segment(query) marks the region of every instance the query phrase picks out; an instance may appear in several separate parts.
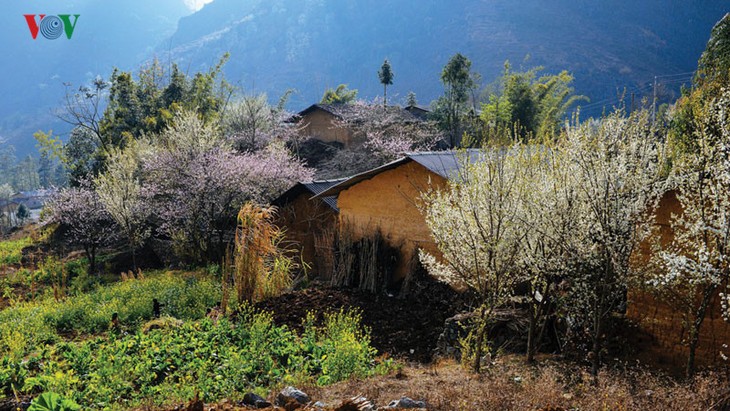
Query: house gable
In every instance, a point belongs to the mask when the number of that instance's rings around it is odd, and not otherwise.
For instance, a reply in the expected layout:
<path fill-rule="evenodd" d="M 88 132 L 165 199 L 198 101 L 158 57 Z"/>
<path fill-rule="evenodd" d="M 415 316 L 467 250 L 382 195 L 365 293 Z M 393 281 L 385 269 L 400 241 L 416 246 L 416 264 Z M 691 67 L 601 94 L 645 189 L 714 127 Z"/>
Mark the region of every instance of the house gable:
<path fill-rule="evenodd" d="M 394 275 L 396 279 L 404 277 L 408 272 L 410 262 L 417 248 L 423 248 L 430 252 L 436 252 L 436 247 L 424 217 L 420 211 L 421 195 L 428 190 L 444 187 L 447 183 L 446 179 L 414 161 L 407 161 L 359 182 L 339 192 L 338 203 L 340 210 L 339 220 L 341 229 L 345 227 L 352 231 L 354 239 L 373 236 L 378 230 L 390 245 L 401 250 L 402 257 Z"/>

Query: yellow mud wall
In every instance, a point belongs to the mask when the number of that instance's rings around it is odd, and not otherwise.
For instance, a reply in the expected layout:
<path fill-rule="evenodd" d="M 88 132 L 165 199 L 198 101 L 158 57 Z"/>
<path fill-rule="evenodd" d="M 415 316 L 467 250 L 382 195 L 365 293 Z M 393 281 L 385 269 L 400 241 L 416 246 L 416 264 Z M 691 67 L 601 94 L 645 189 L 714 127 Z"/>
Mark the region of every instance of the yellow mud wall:
<path fill-rule="evenodd" d="M 300 123 L 304 126 L 299 134 L 318 139 L 325 142 L 337 142 L 342 143 L 345 147 L 349 147 L 354 143 L 352 133 L 349 129 L 337 125 L 333 115 L 322 110 L 315 110 L 303 117 Z"/>
<path fill-rule="evenodd" d="M 424 218 L 419 209 L 421 194 L 431 188 L 445 187 L 446 183 L 445 179 L 413 161 L 412 161 L 401 166 L 381 173 L 368 180 L 363 181 L 339 193 L 338 204 L 340 211 L 340 225 L 351 227 L 356 240 L 373 234 L 379 229 L 385 239 L 390 245 L 401 249 L 403 258 L 399 263 L 395 275 L 396 280 L 404 277 L 408 272 L 410 262 L 417 247 L 433 253 L 437 253 L 436 247 Z"/>
<path fill-rule="evenodd" d="M 673 307 L 640 287 L 634 287 L 628 291 L 627 317 L 640 327 L 641 331 L 649 335 L 652 341 L 640 349 L 648 356 L 648 360 L 670 367 L 680 368 L 685 365 L 689 350 L 684 343 L 687 338 L 687 330 L 683 323 L 682 312 L 677 307 Z M 716 294 L 712 305 L 701 327 L 696 360 L 698 365 L 710 366 L 723 364 L 730 365 L 722 360 L 720 353 L 730 356 L 730 348 L 723 347 L 724 343 L 730 346 L 730 325 L 721 318 L 719 296 Z M 673 238 L 671 227 L 671 216 L 682 213 L 681 205 L 674 192 L 669 191 L 662 197 L 655 213 L 656 223 L 659 237 L 662 244 L 668 244 Z M 640 257 L 635 263 L 640 270 L 647 270 L 644 264 L 651 252 L 649 243 L 645 242 L 640 247 Z"/>

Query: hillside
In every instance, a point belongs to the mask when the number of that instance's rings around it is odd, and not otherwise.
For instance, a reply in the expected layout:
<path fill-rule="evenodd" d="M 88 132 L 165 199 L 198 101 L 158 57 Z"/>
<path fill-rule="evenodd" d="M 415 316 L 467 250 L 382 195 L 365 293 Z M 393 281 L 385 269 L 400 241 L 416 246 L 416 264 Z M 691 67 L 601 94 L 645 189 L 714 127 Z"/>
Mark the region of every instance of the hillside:
<path fill-rule="evenodd" d="M 654 75 L 659 76 L 658 95 L 662 101 L 673 101 L 680 85 L 689 79 L 712 26 L 728 9 L 722 0 L 703 1 L 701 7 L 692 2 L 650 0 L 639 2 L 613 0 L 605 2 L 554 0 L 528 0 L 517 3 L 501 0 L 408 1 L 404 0 L 360 2 L 352 0 L 264 1 L 215 0 L 193 15 L 182 0 L 113 3 L 83 0 L 62 2 L 51 7 L 29 6 L 24 2 L 8 2 L 0 19 L 8 29 L 3 45 L 4 53 L 0 69 L 3 80 L 0 102 L 0 135 L 15 145 L 20 156 L 33 150 L 32 133 L 41 128 L 63 134 L 69 129 L 52 114 L 62 103 L 65 82 L 78 85 L 99 75 L 107 77 L 114 66 L 131 71 L 155 54 L 163 61 L 175 61 L 190 74 L 215 64 L 224 52 L 231 51 L 231 59 L 225 68 L 228 80 L 248 91 L 267 92 L 273 99 L 289 88 L 297 89 L 289 108 L 296 111 L 319 99 L 324 89 L 344 82 L 359 90 L 361 98 L 373 98 L 382 92 L 375 73 L 385 57 L 390 58 L 397 76 L 389 94 L 402 101 L 410 90 L 416 92 L 421 104 L 427 104 L 441 93 L 439 72 L 450 56 L 459 51 L 471 58 L 486 85 L 499 74 L 508 58 L 516 68 L 543 65 L 548 73 L 566 69 L 574 73 L 576 90 L 590 97 L 592 102 L 584 105 L 584 113 L 595 115 L 618 101 L 617 94 L 625 88 L 637 93 L 637 99 L 652 94 Z M 29 13 L 77 13 L 81 15 L 73 40 L 32 40 L 20 15 Z"/>
<path fill-rule="evenodd" d="M 617 92 L 626 88 L 639 96 L 651 95 L 654 76 L 682 74 L 677 76 L 659 78 L 659 97 L 672 101 L 681 82 L 687 81 L 707 40 L 707 34 L 714 23 L 728 10 L 725 2 L 714 0 L 701 3 L 653 0 L 638 2 L 615 0 L 601 2 L 554 0 L 529 0 L 517 2 L 488 0 L 421 1 L 398 0 L 361 2 L 352 0 L 254 1 L 216 0 L 197 13 L 181 19 L 178 30 L 158 51 L 170 51 L 170 58 L 193 70 L 199 70 L 213 63 L 226 51 L 231 51 L 231 60 L 225 68 L 229 79 L 249 91 L 265 91 L 275 97 L 288 88 L 296 88 L 298 92 L 292 99 L 291 109 L 300 109 L 320 98 L 324 89 L 344 82 L 359 90 L 361 97 L 372 98 L 383 92 L 375 74 L 385 56 L 391 60 L 396 76 L 391 94 L 403 100 L 409 91 L 416 91 L 422 105 L 440 95 L 439 72 L 450 56 L 459 51 L 472 59 L 474 70 L 482 74 L 485 83 L 491 82 L 501 71 L 505 60 L 509 59 L 517 68 L 543 65 L 548 73 L 566 69 L 575 74 L 577 91 L 592 98 L 587 114 L 599 114 L 603 106 L 615 104 Z"/>

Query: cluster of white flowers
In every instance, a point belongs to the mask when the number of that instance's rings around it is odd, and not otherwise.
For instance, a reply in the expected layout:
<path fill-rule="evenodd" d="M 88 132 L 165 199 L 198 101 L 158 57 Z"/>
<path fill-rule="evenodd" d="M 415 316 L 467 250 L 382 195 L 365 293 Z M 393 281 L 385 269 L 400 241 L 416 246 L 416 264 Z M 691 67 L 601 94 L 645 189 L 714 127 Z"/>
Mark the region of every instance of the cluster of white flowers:
<path fill-rule="evenodd" d="M 686 322 L 690 324 L 700 324 L 720 287 L 730 281 L 730 157 L 730 131 L 728 118 L 730 103 L 730 91 L 724 90 L 721 96 L 712 103 L 693 137 L 695 148 L 677 160 L 666 184 L 667 190 L 674 190 L 682 211 L 670 219 L 673 237 L 668 244 L 662 244 L 660 252 L 655 254 L 656 269 L 647 283 L 661 293 L 668 302 L 684 312 Z M 721 294 L 723 317 L 730 319 L 727 296 Z"/>
<path fill-rule="evenodd" d="M 721 303 L 721 313 L 723 317 L 726 321 L 730 322 L 730 294 L 724 293 L 720 293 Z"/>
<path fill-rule="evenodd" d="M 574 324 L 585 327 L 597 339 L 602 333 L 600 324 L 621 304 L 631 267 L 629 260 L 637 244 L 649 231 L 648 207 L 659 194 L 661 144 L 652 132 L 648 113 L 642 112 L 629 116 L 617 113 L 601 121 L 570 128 L 562 140 L 550 145 L 517 145 L 484 152 L 480 161 L 463 165 L 463 172 L 445 192 L 433 192 L 426 196 L 426 219 L 446 264 L 439 264 L 433 256 L 423 255 L 420 259 L 431 273 L 447 282 L 465 284 L 478 292 L 488 304 L 501 305 L 510 298 L 516 283 L 527 283 L 532 287 L 526 300 L 537 314 L 546 300 L 562 302 L 561 312 L 568 312 Z M 555 298 L 556 291 L 570 298 Z"/>

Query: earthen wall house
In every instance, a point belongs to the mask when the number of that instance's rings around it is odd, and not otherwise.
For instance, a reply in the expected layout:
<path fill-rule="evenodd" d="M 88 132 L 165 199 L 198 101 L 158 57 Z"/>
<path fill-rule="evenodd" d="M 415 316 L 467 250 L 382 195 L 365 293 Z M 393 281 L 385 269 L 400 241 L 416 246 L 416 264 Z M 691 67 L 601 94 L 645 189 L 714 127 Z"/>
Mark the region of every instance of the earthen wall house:
<path fill-rule="evenodd" d="M 363 117 L 362 107 L 352 104 L 314 104 L 300 112 L 288 121 L 298 123 L 299 129 L 299 134 L 304 137 L 316 139 L 326 143 L 339 143 L 345 148 L 357 147 L 365 141 L 365 136 L 355 132 L 348 122 L 355 123 L 368 120 Z M 424 121 L 430 111 L 423 108 L 412 106 L 404 108 L 397 106 L 387 106 L 388 117 L 393 121 L 407 123 L 419 123 Z M 375 108 L 382 110 L 382 106 Z"/>
<path fill-rule="evenodd" d="M 388 242 L 401 250 L 402 257 L 395 275 L 396 279 L 405 276 L 411 267 L 409 263 L 418 247 L 438 255 L 438 251 L 419 207 L 422 193 L 430 189 L 445 188 L 449 179 L 458 178 L 459 161 L 455 152 L 436 152 L 432 153 L 412 153 L 401 159 L 381 167 L 352 177 L 325 191 L 322 195 L 337 195 L 337 201 L 340 211 L 338 218 L 340 225 L 347 224 L 357 237 L 369 236 L 379 230 Z M 650 293 L 638 287 L 632 287 L 628 292 L 627 317 L 639 327 L 640 334 L 648 340 L 640 347 L 649 360 L 677 367 L 683 366 L 688 350 L 683 342 L 688 334 L 682 322 L 682 314 L 678 309 L 658 300 Z M 723 346 L 730 343 L 730 325 L 720 317 L 720 299 L 715 294 L 715 300 L 701 329 L 700 341 L 697 351 L 697 361 L 699 365 L 713 365 L 721 361 L 721 352 L 730 357 L 730 348 Z M 666 244 L 673 238 L 670 223 L 671 215 L 682 211 L 674 192 L 668 192 L 661 200 L 656 211 L 656 222 L 661 241 Z M 476 151 L 471 151 L 469 161 L 476 161 Z M 646 255 L 650 247 L 645 243 L 641 247 Z"/>
<path fill-rule="evenodd" d="M 311 198 L 343 180 L 339 179 L 298 183 L 271 203 L 278 207 L 277 220 L 277 225 L 286 229 L 285 235 L 287 241 L 301 251 L 302 260 L 309 265 L 311 270 L 323 278 L 327 278 L 332 268 L 327 265 L 327 256 L 321 255 L 331 250 L 317 250 L 319 236 L 332 236 L 335 231 L 339 212 L 335 197 Z"/>
<path fill-rule="evenodd" d="M 458 178 L 460 167 L 468 156 L 470 162 L 478 158 L 479 150 L 470 150 L 462 154 L 452 151 L 411 153 L 400 159 L 372 170 L 356 175 L 334 186 L 320 195 L 336 195 L 338 207 L 340 211 L 338 219 L 340 226 L 351 230 L 355 240 L 374 235 L 378 230 L 391 246 L 400 249 L 401 253 L 393 279 L 395 281 L 401 280 L 408 274 L 417 249 L 423 249 L 428 252 L 438 255 L 438 251 L 421 210 L 422 194 L 429 190 L 445 188 L 449 179 Z"/>
<path fill-rule="evenodd" d="M 684 325 L 681 309 L 659 299 L 647 290 L 643 290 L 638 287 L 632 287 L 628 293 L 627 317 L 639 326 L 641 333 L 649 339 L 642 348 L 647 350 L 646 355 L 652 356 L 651 360 L 672 367 L 684 367 L 688 354 L 688 349 L 684 343 L 689 335 Z M 725 290 L 722 288 L 715 293 L 713 302 L 700 329 L 699 341 L 696 352 L 698 365 L 710 366 L 723 364 L 721 353 L 730 357 L 730 324 L 721 318 L 721 311 L 719 293 Z M 671 227 L 671 216 L 681 214 L 682 207 L 674 191 L 669 191 L 662 197 L 655 213 L 655 222 L 657 226 L 659 238 L 662 244 L 669 244 L 674 236 Z M 645 241 L 640 248 L 641 255 L 635 262 L 640 272 L 650 270 L 645 264 L 651 252 L 651 245 Z"/>

